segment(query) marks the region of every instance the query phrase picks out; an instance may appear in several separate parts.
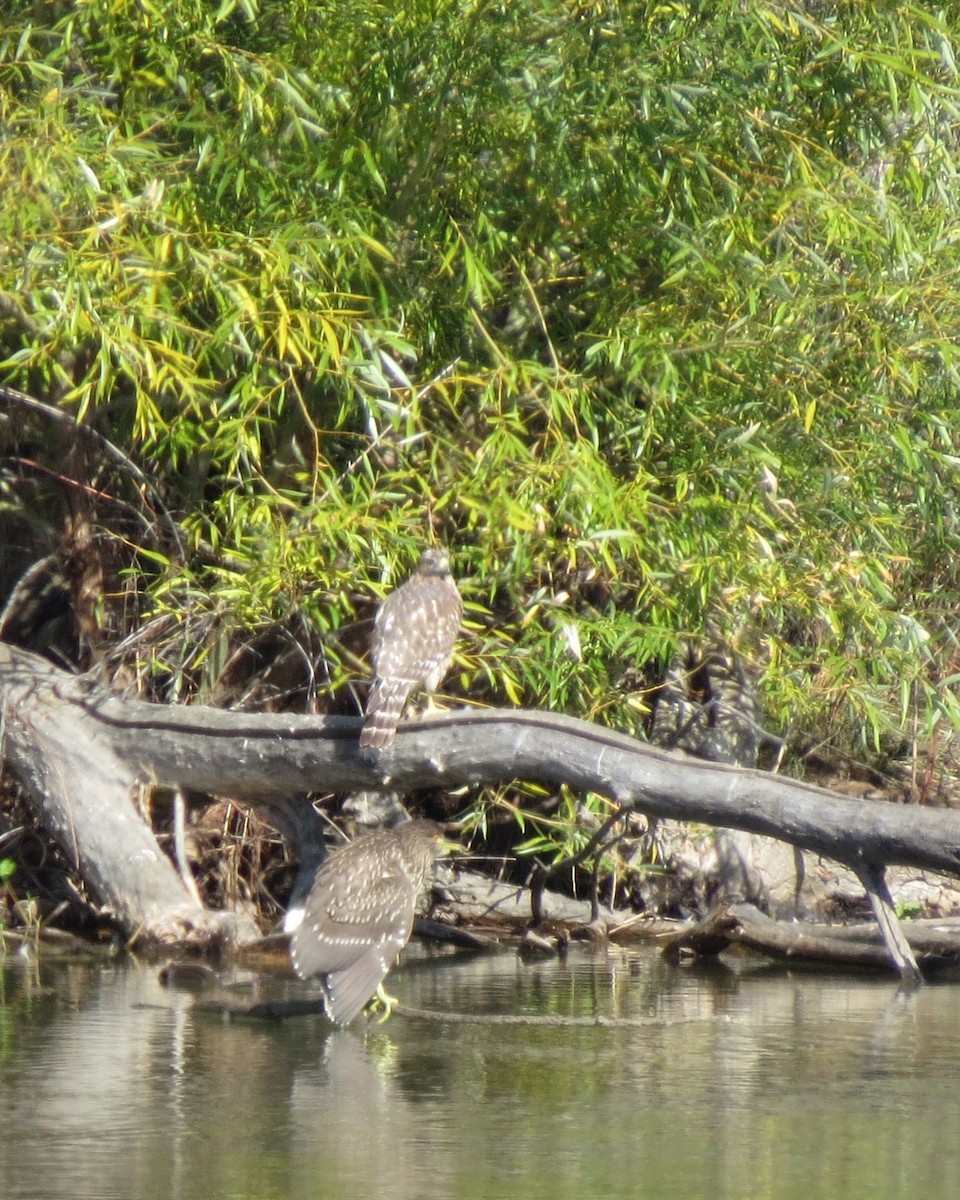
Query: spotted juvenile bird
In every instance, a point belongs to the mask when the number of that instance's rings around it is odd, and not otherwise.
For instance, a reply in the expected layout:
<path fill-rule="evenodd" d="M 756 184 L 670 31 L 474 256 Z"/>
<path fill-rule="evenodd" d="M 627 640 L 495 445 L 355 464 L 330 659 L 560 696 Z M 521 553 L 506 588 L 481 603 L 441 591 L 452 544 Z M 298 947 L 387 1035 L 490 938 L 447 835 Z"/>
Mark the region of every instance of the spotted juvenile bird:
<path fill-rule="evenodd" d="M 374 681 L 367 700 L 365 720 L 360 737 L 360 746 L 383 749 L 391 745 L 407 698 L 414 689 L 422 688 L 428 695 L 435 692 L 450 666 L 462 619 L 462 602 L 456 585 L 451 576 L 448 555 L 438 547 L 424 551 L 414 574 L 382 602 L 375 619 L 371 653 Z"/>
<path fill-rule="evenodd" d="M 320 974 L 327 1015 L 337 1024 L 346 1024 L 360 1012 L 376 992 L 384 1000 L 389 1014 L 390 1000 L 383 991 L 381 983 L 411 935 L 416 903 L 430 876 L 436 859 L 451 847 L 439 825 L 429 820 L 411 820 L 393 828 L 374 831 L 330 852 L 322 864 L 305 903 L 304 917 L 291 938 L 291 956 L 295 970 L 303 979 Z"/>

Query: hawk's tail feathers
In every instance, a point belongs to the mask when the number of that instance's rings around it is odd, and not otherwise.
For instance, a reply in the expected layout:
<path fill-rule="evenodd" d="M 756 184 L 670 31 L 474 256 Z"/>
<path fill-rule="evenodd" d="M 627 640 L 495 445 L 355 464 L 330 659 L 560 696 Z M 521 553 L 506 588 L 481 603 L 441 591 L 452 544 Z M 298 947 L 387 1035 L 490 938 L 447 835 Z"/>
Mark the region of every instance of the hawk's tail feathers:
<path fill-rule="evenodd" d="M 402 711 L 411 687 L 408 681 L 378 679 L 369 695 L 366 708 L 366 716 L 359 741 L 360 746 L 381 749 L 389 747 L 393 742 Z"/>

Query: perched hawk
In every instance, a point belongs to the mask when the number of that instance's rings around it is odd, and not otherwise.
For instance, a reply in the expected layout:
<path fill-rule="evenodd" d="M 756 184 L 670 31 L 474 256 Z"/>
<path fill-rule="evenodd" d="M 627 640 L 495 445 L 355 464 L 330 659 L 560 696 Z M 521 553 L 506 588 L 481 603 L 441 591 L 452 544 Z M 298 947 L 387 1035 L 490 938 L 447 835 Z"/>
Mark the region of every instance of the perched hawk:
<path fill-rule="evenodd" d="M 415 573 L 401 586 L 386 597 L 376 614 L 371 653 L 374 681 L 367 700 L 365 721 L 360 737 L 360 746 L 384 749 L 392 743 L 405 702 L 412 691 L 421 688 L 429 694 L 436 690 L 450 665 L 461 622 L 462 602 L 456 585 L 451 576 L 448 557 L 441 549 L 432 548 L 424 551 Z"/>

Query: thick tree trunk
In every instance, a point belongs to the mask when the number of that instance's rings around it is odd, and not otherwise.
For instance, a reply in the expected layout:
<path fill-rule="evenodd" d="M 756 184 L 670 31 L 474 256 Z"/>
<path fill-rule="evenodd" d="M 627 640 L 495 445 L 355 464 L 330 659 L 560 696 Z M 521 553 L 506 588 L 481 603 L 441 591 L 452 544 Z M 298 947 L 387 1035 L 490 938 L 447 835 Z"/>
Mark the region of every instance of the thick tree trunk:
<path fill-rule="evenodd" d="M 115 752 L 109 736 L 74 703 L 61 701 L 57 689 L 61 684 L 72 694 L 82 684 L 27 652 L 0 645 L 0 694 L 2 698 L 3 756 L 33 798 L 47 826 L 97 899 L 109 908 L 127 932 L 163 944 L 193 945 L 250 940 L 259 934 L 250 919 L 207 911 L 196 904 L 134 803 L 144 778 Z"/>
<path fill-rule="evenodd" d="M 132 800 L 137 785 L 152 784 L 224 795 L 288 813 L 288 827 L 314 857 L 319 834 L 302 794 L 314 790 L 346 792 L 389 785 L 400 793 L 417 788 L 500 783 L 520 778 L 597 792 L 649 815 L 741 829 L 779 839 L 838 860 L 865 878 L 877 880 L 884 865 L 898 864 L 960 874 L 960 813 L 875 802 L 867 804 L 777 776 L 693 759 L 569 717 L 530 711 L 456 711 L 402 724 L 391 750 L 380 753 L 358 747 L 359 719 L 239 713 L 199 707 L 165 707 L 113 697 L 25 651 L 0 644 L 0 696 L 5 724 L 4 753 L 91 885 L 112 904 L 129 929 L 143 925 L 153 935 L 187 898 L 180 881 L 159 851 Z M 202 919 L 187 904 L 185 920 Z M 899 954 L 903 944 L 887 944 Z"/>

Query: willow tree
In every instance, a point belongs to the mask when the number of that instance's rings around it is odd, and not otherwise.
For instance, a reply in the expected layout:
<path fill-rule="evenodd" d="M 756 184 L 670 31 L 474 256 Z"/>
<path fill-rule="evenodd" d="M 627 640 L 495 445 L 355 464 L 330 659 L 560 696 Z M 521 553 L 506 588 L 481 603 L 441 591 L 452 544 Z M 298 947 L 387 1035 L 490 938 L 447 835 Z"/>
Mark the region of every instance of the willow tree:
<path fill-rule="evenodd" d="M 61 415 L 4 399 L 4 588 L 42 553 L 60 549 L 86 602 L 85 636 L 93 658 L 111 654 L 126 633 L 151 630 L 124 652 L 141 690 L 163 698 L 238 698 L 237 646 L 292 629 L 308 641 L 314 703 L 349 710 L 364 606 L 432 535 L 451 544 L 475 635 L 462 652 L 455 690 L 480 701 L 553 707 L 634 732 L 643 725 L 649 686 L 680 644 L 710 628 L 747 658 L 758 678 L 770 727 L 848 746 L 896 747 L 956 722 L 950 678 L 956 669 L 958 238 L 956 39 L 950 13 L 915 4 L 725 2 L 712 5 L 413 0 L 402 8 L 372 1 L 88 0 L 76 5 L 9 0 L 0 19 L 0 379 Z M 66 417 L 90 433 L 76 454 L 50 433 Z"/>

